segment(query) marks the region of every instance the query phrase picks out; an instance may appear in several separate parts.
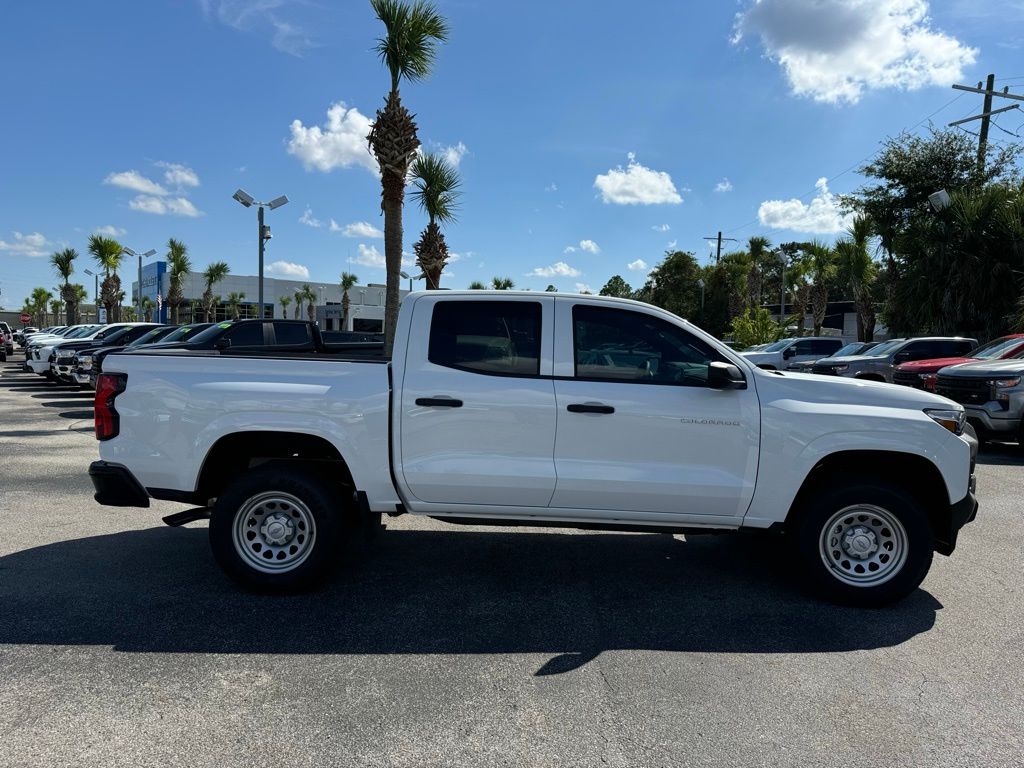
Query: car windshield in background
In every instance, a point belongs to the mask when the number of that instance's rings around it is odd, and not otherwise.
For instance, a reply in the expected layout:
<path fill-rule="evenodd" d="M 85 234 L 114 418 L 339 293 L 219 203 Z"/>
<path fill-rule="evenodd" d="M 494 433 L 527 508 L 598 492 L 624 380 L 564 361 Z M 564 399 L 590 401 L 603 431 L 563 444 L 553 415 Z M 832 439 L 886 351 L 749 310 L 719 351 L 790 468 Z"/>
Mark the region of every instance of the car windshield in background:
<path fill-rule="evenodd" d="M 179 327 L 159 341 L 162 343 L 167 343 L 187 341 L 191 342 L 204 338 L 204 333 L 219 327 L 216 325 L 205 323 Z"/>
<path fill-rule="evenodd" d="M 152 343 L 163 338 L 170 333 L 172 329 L 167 327 L 159 327 L 148 332 L 127 345 L 129 347 L 141 346 Z"/>
<path fill-rule="evenodd" d="M 887 354 L 906 340 L 900 339 L 882 343 L 868 351 L 871 356 L 883 356 Z"/>
<path fill-rule="evenodd" d="M 863 341 L 846 345 L 842 347 L 830 356 L 834 357 L 853 356 L 859 354 L 859 353 L 863 346 Z"/>
<path fill-rule="evenodd" d="M 793 339 L 784 339 L 769 345 L 760 351 L 768 352 L 772 352 L 779 351 L 787 346 Z"/>
<path fill-rule="evenodd" d="M 95 331 L 98 326 L 94 325 L 75 329 L 63 335 L 65 339 L 79 338 L 87 335 Z"/>
<path fill-rule="evenodd" d="M 986 344 L 976 348 L 966 355 L 968 357 L 982 359 L 998 359 L 1015 347 L 1024 344 L 1024 338 L 1017 337 L 1006 339 L 997 339 Z"/>

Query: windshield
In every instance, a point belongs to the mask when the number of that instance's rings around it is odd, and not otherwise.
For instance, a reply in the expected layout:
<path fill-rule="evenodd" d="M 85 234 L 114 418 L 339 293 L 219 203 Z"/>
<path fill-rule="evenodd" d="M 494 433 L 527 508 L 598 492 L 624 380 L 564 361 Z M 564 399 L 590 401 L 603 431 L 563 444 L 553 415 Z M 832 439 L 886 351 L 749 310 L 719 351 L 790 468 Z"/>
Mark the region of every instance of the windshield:
<path fill-rule="evenodd" d="M 162 339 L 175 329 L 172 327 L 158 327 L 146 333 L 126 346 L 131 347 L 135 347 L 150 344 Z"/>
<path fill-rule="evenodd" d="M 80 338 L 87 335 L 96 329 L 99 326 L 85 326 L 73 329 L 63 335 L 65 339 Z"/>
<path fill-rule="evenodd" d="M 215 338 L 222 334 L 224 330 L 232 325 L 232 321 L 226 321 L 221 323 L 211 324 L 208 328 L 187 339 L 191 343 L 198 343 L 207 341 Z"/>
<path fill-rule="evenodd" d="M 900 345 L 906 340 L 901 339 L 893 340 L 880 344 L 869 351 L 871 356 L 882 356 L 887 354 Z"/>
<path fill-rule="evenodd" d="M 160 343 L 168 343 L 186 341 L 184 340 L 192 341 L 200 337 L 202 331 L 209 329 L 211 324 L 204 323 L 178 327 L 166 336 L 160 339 Z"/>
<path fill-rule="evenodd" d="M 1024 344 L 1024 338 L 1018 337 L 1005 338 L 1004 337 L 980 346 L 968 353 L 967 357 L 982 359 L 996 359 L 1000 358 L 1017 346 Z"/>
<path fill-rule="evenodd" d="M 774 352 L 782 350 L 792 342 L 792 339 L 784 339 L 771 344 L 764 348 L 763 352 Z"/>
<path fill-rule="evenodd" d="M 865 344 L 858 342 L 845 345 L 831 355 L 833 357 L 854 356 L 860 353 L 860 351 Z"/>

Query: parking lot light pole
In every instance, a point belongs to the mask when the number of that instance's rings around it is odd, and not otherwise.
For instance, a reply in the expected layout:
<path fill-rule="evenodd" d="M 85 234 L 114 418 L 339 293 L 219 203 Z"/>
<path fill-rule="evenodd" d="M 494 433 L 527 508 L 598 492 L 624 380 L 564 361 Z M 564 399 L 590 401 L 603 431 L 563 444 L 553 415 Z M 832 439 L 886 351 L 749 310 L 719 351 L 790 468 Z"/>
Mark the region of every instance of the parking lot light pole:
<path fill-rule="evenodd" d="M 258 208 L 258 290 L 259 318 L 265 317 L 264 294 L 264 256 L 265 242 L 272 237 L 270 227 L 264 225 L 264 205 L 271 210 L 289 203 L 289 198 L 285 195 L 280 196 L 268 202 L 260 202 L 242 189 L 238 189 L 232 197 L 244 207 L 248 208 L 255 204 Z"/>
<path fill-rule="evenodd" d="M 156 254 L 156 249 L 151 249 L 143 253 L 139 253 L 129 248 L 125 247 L 122 253 L 132 256 L 138 257 L 138 289 L 136 299 L 136 314 L 137 320 L 141 322 L 143 316 L 142 305 L 142 292 L 143 288 L 142 281 L 142 260 L 145 256 L 147 258 Z"/>

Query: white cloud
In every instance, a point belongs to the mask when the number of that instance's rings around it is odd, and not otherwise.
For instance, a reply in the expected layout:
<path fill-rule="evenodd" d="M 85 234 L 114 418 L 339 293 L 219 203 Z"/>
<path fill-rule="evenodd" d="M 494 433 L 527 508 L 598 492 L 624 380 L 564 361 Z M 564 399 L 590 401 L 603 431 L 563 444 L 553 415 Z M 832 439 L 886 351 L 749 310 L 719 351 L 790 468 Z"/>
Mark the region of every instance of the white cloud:
<path fill-rule="evenodd" d="M 724 178 L 717 183 L 714 189 L 715 193 L 725 193 L 730 192 L 734 189 L 732 184 L 728 178 Z"/>
<path fill-rule="evenodd" d="M 322 222 L 313 216 L 311 208 L 307 206 L 304 212 L 298 221 L 300 223 L 313 228 L 319 228 L 323 226 Z"/>
<path fill-rule="evenodd" d="M 558 187 L 556 183 L 552 182 L 552 183 L 545 187 L 545 192 L 554 192 L 558 191 Z"/>
<path fill-rule="evenodd" d="M 155 165 L 165 169 L 164 176 L 165 181 L 168 185 L 176 187 L 196 187 L 200 185 L 199 177 L 194 170 L 184 165 L 162 161 L 157 161 Z"/>
<path fill-rule="evenodd" d="M 817 195 L 807 205 L 799 199 L 779 200 L 770 200 L 762 202 L 758 211 L 758 218 L 762 225 L 778 229 L 784 229 L 815 234 L 832 234 L 840 232 L 848 228 L 852 222 L 853 214 L 841 214 L 834 198 L 827 185 L 827 179 L 823 177 L 816 182 Z"/>
<path fill-rule="evenodd" d="M 656 225 L 652 226 L 652 230 L 659 232 L 665 232 L 670 230 L 670 225 L 666 224 Z"/>
<path fill-rule="evenodd" d="M 587 293 L 591 294 L 594 292 L 590 285 L 585 283 L 577 282 L 575 285 L 577 293 Z"/>
<path fill-rule="evenodd" d="M 625 205 L 676 204 L 682 203 L 682 199 L 676 189 L 669 174 L 665 172 L 652 170 L 638 163 L 633 152 L 629 152 L 627 169 L 620 167 L 611 169 L 605 174 L 600 174 L 595 178 L 594 185 L 601 194 L 603 202 Z"/>
<path fill-rule="evenodd" d="M 167 190 L 159 184 L 147 178 L 134 169 L 128 171 L 112 173 L 105 178 L 103 183 L 131 190 L 148 195 L 157 195 L 162 196 L 168 194 Z"/>
<path fill-rule="evenodd" d="M 582 273 L 564 262 L 559 261 L 552 265 L 547 267 L 537 267 L 527 276 L 552 277 L 558 276 L 561 277 L 578 277 Z"/>
<path fill-rule="evenodd" d="M 306 35 L 302 29 L 291 23 L 281 20 L 277 15 L 287 4 L 287 0 L 198 0 L 207 19 L 214 18 L 237 31 L 269 33 L 273 47 L 285 53 L 299 57 L 307 50 L 318 45 Z"/>
<path fill-rule="evenodd" d="M 588 239 L 580 240 L 579 246 L 581 250 L 594 254 L 600 253 L 600 248 L 596 242 Z"/>
<path fill-rule="evenodd" d="M 442 156 L 453 166 L 458 167 L 463 157 L 468 153 L 468 149 L 465 144 L 460 141 L 457 145 L 445 147 L 442 151 Z"/>
<path fill-rule="evenodd" d="M 643 259 L 638 259 L 627 264 L 627 268 L 632 271 L 640 271 L 648 269 L 648 265 Z"/>
<path fill-rule="evenodd" d="M 319 46 L 299 27 L 271 16 L 270 20 L 274 31 L 271 42 L 274 48 L 290 55 L 301 58 L 306 51 Z"/>
<path fill-rule="evenodd" d="M 358 246 L 358 256 L 354 259 L 354 263 L 366 266 L 384 269 L 386 266 L 384 255 L 379 252 L 375 246 L 370 246 L 360 243 Z"/>
<path fill-rule="evenodd" d="M 45 236 L 38 232 L 25 235 L 15 230 L 13 241 L 0 240 L 0 252 L 6 252 L 18 256 L 37 257 L 46 255 L 51 245 Z"/>
<path fill-rule="evenodd" d="M 974 63 L 978 52 L 945 33 L 931 29 L 926 0 L 755 0 L 745 10 L 737 14 L 733 41 L 738 42 L 745 37 L 758 37 L 767 56 L 782 66 L 794 94 L 829 103 L 857 103 L 865 89 L 895 88 L 913 90 L 928 85 L 944 86 L 963 77 L 963 67 Z"/>
<path fill-rule="evenodd" d="M 110 237 L 116 237 L 126 235 L 126 229 L 116 227 L 112 225 L 106 225 L 95 228 L 94 233 Z"/>
<path fill-rule="evenodd" d="M 673 239 L 674 240 L 669 241 L 666 246 L 668 250 L 673 250 L 676 248 L 677 244 L 677 240 Z"/>
<path fill-rule="evenodd" d="M 158 197 L 144 194 L 138 195 L 129 202 L 129 207 L 137 211 L 159 215 L 177 215 L 187 217 L 197 217 L 203 214 L 185 197 Z"/>
<path fill-rule="evenodd" d="M 290 125 L 291 137 L 287 145 L 287 151 L 298 158 L 307 170 L 316 170 L 328 172 L 337 168 L 360 166 L 377 175 L 378 171 L 377 164 L 368 147 L 367 137 L 371 128 L 371 120 L 353 107 L 348 109 L 343 101 L 331 105 L 327 111 L 327 121 L 323 127 L 314 125 L 307 127 L 297 118 Z"/>
<path fill-rule="evenodd" d="M 332 219 L 331 222 L 331 231 L 341 231 L 345 237 L 360 238 L 369 238 L 380 239 L 384 237 L 384 232 L 368 222 L 362 221 L 353 222 L 348 224 L 343 227 L 339 225 Z"/>
<path fill-rule="evenodd" d="M 569 254 L 574 253 L 578 250 L 576 246 L 571 245 L 564 247 L 563 252 L 565 254 Z"/>
<path fill-rule="evenodd" d="M 278 260 L 268 264 L 265 269 L 265 274 L 286 279 L 295 279 L 308 280 L 310 275 L 309 270 L 306 266 L 296 263 L 283 260 Z"/>

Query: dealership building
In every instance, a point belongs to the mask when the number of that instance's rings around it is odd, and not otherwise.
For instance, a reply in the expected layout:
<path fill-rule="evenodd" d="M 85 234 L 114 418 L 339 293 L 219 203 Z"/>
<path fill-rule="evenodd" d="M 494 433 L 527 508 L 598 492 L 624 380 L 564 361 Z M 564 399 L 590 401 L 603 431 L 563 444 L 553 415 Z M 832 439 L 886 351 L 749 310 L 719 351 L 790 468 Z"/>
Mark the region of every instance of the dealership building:
<path fill-rule="evenodd" d="M 323 330 L 348 330 L 362 332 L 379 332 L 383 331 L 385 286 L 381 284 L 356 285 L 349 290 L 350 309 L 347 329 L 342 327 L 341 290 L 339 284 L 306 280 L 290 280 L 264 276 L 264 316 L 282 318 L 284 311 L 279 301 L 280 297 L 288 297 L 291 301 L 287 308 L 287 318 L 294 318 L 296 310 L 295 294 L 307 286 L 314 292 L 315 319 Z M 215 310 L 215 320 L 231 319 L 232 311 L 226 300 L 231 293 L 245 294 L 240 304 L 240 317 L 259 317 L 258 305 L 259 285 L 257 276 L 230 274 L 214 286 L 214 293 L 221 298 Z M 159 312 L 154 311 L 153 321 L 170 322 L 170 312 L 165 300 L 169 289 L 169 277 L 166 261 L 156 261 L 144 265 L 142 275 L 142 295 L 149 298 L 154 307 L 160 306 Z M 201 301 L 205 286 L 204 274 L 190 271 L 182 279 L 184 300 L 179 309 L 180 322 L 201 322 L 205 317 Z M 133 281 L 131 289 L 131 304 L 136 305 L 139 281 Z M 301 311 L 301 319 L 309 319 L 305 301 Z"/>

